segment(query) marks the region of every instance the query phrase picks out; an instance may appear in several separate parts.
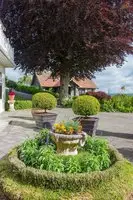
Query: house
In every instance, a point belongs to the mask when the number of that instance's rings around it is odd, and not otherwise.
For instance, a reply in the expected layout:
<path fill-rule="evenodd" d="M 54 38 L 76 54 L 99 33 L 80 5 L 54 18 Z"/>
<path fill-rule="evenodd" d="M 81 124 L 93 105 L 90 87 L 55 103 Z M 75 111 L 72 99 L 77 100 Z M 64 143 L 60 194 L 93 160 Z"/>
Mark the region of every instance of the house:
<path fill-rule="evenodd" d="M 3 31 L 3 25 L 1 21 L 0 22 L 0 113 L 4 111 L 5 107 L 5 95 L 6 97 L 5 90 L 5 68 L 12 67 L 14 64 L 14 54 L 13 50 L 10 45 L 8 40 L 4 34 Z"/>
<path fill-rule="evenodd" d="M 72 78 L 69 85 L 69 95 L 71 96 L 75 96 L 86 93 L 86 92 L 90 91 L 94 91 L 97 87 L 95 83 L 91 80 L 87 78 L 83 79 L 80 79 Z M 60 84 L 60 77 L 58 77 L 54 79 L 51 77 L 51 73 L 49 72 L 47 73 L 43 73 L 40 75 L 39 75 L 36 73 L 34 74 L 31 85 L 34 86 L 43 87 L 41 88 L 46 89 L 53 88 L 54 92 L 59 92 Z"/>

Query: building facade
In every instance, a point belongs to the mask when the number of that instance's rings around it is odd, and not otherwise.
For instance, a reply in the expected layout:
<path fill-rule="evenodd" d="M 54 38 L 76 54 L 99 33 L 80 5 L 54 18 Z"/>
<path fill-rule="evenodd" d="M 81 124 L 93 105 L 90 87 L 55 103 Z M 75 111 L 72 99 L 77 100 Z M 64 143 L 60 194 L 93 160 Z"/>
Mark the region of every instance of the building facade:
<path fill-rule="evenodd" d="M 81 94 L 84 94 L 91 91 L 95 91 L 95 90 L 97 87 L 95 83 L 91 80 L 87 78 L 83 79 L 78 79 L 72 78 L 69 84 L 69 96 L 77 96 Z M 51 73 L 44 73 L 40 75 L 36 74 L 34 74 L 31 85 L 34 86 L 40 87 L 44 89 L 47 89 L 52 88 L 54 92 L 59 92 L 60 88 L 60 77 L 58 77 L 54 79 L 51 77 Z"/>
<path fill-rule="evenodd" d="M 0 113 L 4 111 L 5 109 L 5 101 L 6 97 L 5 86 L 5 69 L 11 67 L 13 67 L 14 63 L 14 54 L 13 50 L 10 45 L 9 42 L 9 41 L 6 37 L 3 32 L 3 26 L 0 20 Z"/>

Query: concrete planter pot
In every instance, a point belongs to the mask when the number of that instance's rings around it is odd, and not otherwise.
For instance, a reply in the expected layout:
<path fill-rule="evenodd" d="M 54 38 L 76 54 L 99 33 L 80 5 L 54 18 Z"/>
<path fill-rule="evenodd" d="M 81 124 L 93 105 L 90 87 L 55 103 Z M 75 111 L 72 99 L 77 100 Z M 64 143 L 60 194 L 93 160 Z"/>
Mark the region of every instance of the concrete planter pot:
<path fill-rule="evenodd" d="M 10 101 L 14 101 L 15 95 L 10 95 L 9 93 L 8 97 Z"/>
<path fill-rule="evenodd" d="M 56 144 L 57 148 L 57 153 L 63 155 L 77 155 L 78 153 L 77 149 L 79 145 L 82 146 L 84 146 L 85 143 L 86 133 L 82 132 L 81 134 L 76 134 L 70 135 L 60 134 L 52 132 L 51 134 L 53 139 Z"/>
<path fill-rule="evenodd" d="M 52 113 L 48 113 L 43 111 L 37 110 L 39 111 L 35 110 L 32 110 L 32 115 L 34 120 L 35 120 L 37 128 L 41 129 L 43 128 L 47 128 L 52 130 L 52 128 L 55 122 L 57 115 L 58 114 Z"/>
<path fill-rule="evenodd" d="M 76 120 L 80 121 L 82 128 L 83 131 L 87 133 L 87 134 L 91 136 L 95 136 L 98 125 L 99 118 L 93 117 L 78 117 L 73 120 Z"/>

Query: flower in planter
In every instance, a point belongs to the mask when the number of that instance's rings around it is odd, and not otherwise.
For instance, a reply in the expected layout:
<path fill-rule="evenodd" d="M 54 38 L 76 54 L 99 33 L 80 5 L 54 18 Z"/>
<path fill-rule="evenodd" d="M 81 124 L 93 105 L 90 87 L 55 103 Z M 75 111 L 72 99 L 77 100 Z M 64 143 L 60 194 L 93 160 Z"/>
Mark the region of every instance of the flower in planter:
<path fill-rule="evenodd" d="M 54 132 L 57 133 L 69 135 L 76 134 L 81 134 L 82 130 L 82 128 L 81 124 L 77 121 L 67 121 L 69 122 L 64 122 L 56 123 L 54 126 Z"/>

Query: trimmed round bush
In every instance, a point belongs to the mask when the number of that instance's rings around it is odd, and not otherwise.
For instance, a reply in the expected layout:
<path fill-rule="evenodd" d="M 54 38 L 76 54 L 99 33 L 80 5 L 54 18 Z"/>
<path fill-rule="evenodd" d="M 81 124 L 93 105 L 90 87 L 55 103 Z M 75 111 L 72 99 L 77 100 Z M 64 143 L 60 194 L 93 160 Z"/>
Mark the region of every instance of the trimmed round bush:
<path fill-rule="evenodd" d="M 55 97 L 51 94 L 47 93 L 38 93 L 34 95 L 33 94 L 32 101 L 32 107 L 38 109 L 51 110 L 56 107 L 57 103 L 57 101 Z"/>
<path fill-rule="evenodd" d="M 80 96 L 75 99 L 72 106 L 73 112 L 78 115 L 88 116 L 97 114 L 100 110 L 100 104 L 98 100 L 94 97 L 86 95 L 82 95 L 84 96 Z"/>

